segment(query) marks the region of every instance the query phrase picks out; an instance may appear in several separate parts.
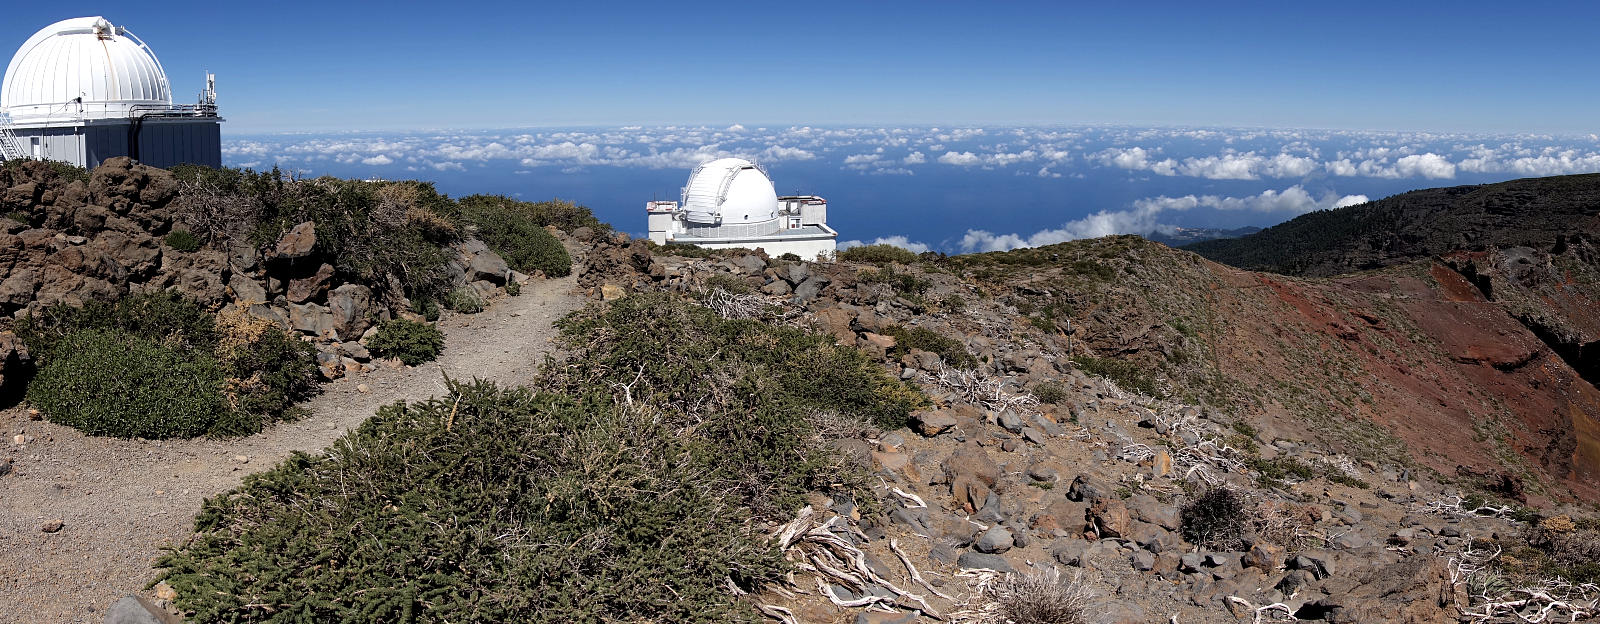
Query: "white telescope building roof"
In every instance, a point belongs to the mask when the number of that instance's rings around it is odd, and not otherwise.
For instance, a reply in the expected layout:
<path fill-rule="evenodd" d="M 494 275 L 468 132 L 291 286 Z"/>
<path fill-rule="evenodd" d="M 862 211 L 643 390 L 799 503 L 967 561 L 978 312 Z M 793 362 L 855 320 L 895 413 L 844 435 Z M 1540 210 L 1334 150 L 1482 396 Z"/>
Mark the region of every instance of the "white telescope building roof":
<path fill-rule="evenodd" d="M 693 223 L 713 225 L 731 225 L 765 223 L 777 219 L 779 202 L 773 183 L 756 164 L 740 158 L 723 158 L 701 164 L 695 168 L 683 190 L 682 203 L 685 219 Z"/>
<path fill-rule="evenodd" d="M 125 28 L 115 26 L 102 17 L 83 17 L 60 21 L 38 31 L 19 48 L 8 66 L 0 90 L 0 106 L 20 123 L 58 119 L 87 119 L 128 118 L 143 110 L 162 111 L 172 108 L 171 88 L 167 75 L 152 50 Z"/>

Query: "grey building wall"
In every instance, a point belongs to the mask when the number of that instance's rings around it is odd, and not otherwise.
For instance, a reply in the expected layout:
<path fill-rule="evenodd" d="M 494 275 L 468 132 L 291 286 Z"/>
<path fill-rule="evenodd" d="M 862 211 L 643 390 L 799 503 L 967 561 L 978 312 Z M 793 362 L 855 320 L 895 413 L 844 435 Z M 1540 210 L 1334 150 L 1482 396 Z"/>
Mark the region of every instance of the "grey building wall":
<path fill-rule="evenodd" d="M 186 163 L 220 168 L 220 121 L 216 119 L 192 118 L 147 118 L 141 121 L 121 120 L 108 123 L 98 122 L 69 127 L 15 128 L 14 132 L 24 153 L 40 158 L 67 162 L 91 168 L 110 158 L 129 155 L 144 163 L 163 168 Z"/>

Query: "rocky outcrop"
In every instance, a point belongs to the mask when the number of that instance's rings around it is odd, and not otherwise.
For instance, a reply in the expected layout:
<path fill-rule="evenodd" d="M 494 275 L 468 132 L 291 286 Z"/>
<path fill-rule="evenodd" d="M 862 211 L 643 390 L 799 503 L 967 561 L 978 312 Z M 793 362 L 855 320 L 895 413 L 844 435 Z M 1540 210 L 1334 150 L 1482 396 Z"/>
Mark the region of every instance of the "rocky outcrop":
<path fill-rule="evenodd" d="M 192 251 L 175 250 L 163 241 L 176 228 L 170 205 L 180 191 L 171 173 L 117 157 L 94 169 L 87 182 L 66 179 L 46 164 L 28 162 L 0 169 L 0 209 L 10 212 L 0 226 L 0 316 L 14 319 L 56 304 L 79 305 L 92 300 L 111 301 L 130 293 L 175 290 L 220 310 L 243 306 L 251 314 L 307 336 L 328 356 L 324 374 L 332 378 L 369 364 L 364 353 L 358 362 L 340 345 L 360 340 L 374 323 L 397 315 L 408 303 L 399 282 L 365 283 L 338 270 L 338 260 L 319 249 L 315 222 L 300 222 L 264 245 L 234 244 L 225 249 L 205 247 Z M 494 298 L 514 275 L 504 260 L 479 241 L 469 239 L 456 245 L 461 258 L 451 279 L 486 300 Z M 0 380 L 27 360 L 26 350 L 10 349 L 0 340 Z"/>

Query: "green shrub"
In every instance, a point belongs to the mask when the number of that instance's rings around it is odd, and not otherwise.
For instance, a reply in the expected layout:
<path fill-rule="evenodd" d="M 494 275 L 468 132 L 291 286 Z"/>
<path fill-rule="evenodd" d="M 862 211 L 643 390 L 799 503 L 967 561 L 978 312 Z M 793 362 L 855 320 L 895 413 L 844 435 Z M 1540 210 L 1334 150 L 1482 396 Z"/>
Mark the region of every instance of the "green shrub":
<path fill-rule="evenodd" d="M 858 246 L 836 252 L 836 259 L 842 261 L 882 264 L 892 263 L 911 264 L 918 260 L 917 254 L 903 248 L 885 244 Z"/>
<path fill-rule="evenodd" d="M 521 294 L 522 284 L 514 280 L 508 280 L 504 287 L 508 296 L 518 296 Z"/>
<path fill-rule="evenodd" d="M 751 294 L 756 292 L 756 288 L 744 279 L 729 274 L 717 273 L 705 279 L 705 288 L 709 291 L 719 288 L 733 294 Z"/>
<path fill-rule="evenodd" d="M 165 237 L 164 241 L 167 246 L 175 250 L 185 252 L 193 252 L 201 248 L 201 240 L 193 234 L 186 230 L 174 230 Z"/>
<path fill-rule="evenodd" d="M 884 328 L 883 333 L 896 338 L 896 343 L 890 353 L 897 358 L 906 354 L 913 348 L 938 354 L 946 364 L 954 367 L 968 369 L 976 367 L 978 363 L 975 357 L 970 354 L 962 342 L 921 326 L 907 328 L 899 325 L 891 325 Z"/>
<path fill-rule="evenodd" d="M 571 258 L 557 238 L 546 230 L 533 213 L 516 208 L 520 203 L 502 205 L 494 203 L 468 202 L 463 200 L 463 214 L 478 227 L 478 235 L 486 244 L 503 257 L 512 268 L 524 272 L 540 271 L 549 276 L 561 277 L 571 274 Z"/>
<path fill-rule="evenodd" d="M 869 284 L 880 283 L 890 284 L 896 292 L 903 296 L 912 297 L 919 297 L 932 287 L 932 282 L 908 272 L 903 273 L 895 271 L 893 267 L 888 267 L 880 270 L 864 269 L 857 276 L 860 282 Z"/>
<path fill-rule="evenodd" d="M 787 252 L 779 256 L 779 259 L 782 260 L 792 262 L 799 262 L 803 260 L 796 254 L 792 252 Z"/>
<path fill-rule="evenodd" d="M 441 311 L 438 302 L 430 298 L 422 298 L 420 299 L 413 299 L 410 303 L 410 307 L 411 311 L 422 316 L 426 320 L 430 322 L 434 322 L 439 320 Z"/>
<path fill-rule="evenodd" d="M 952 294 L 940 301 L 940 306 L 946 311 L 952 313 L 957 313 L 961 312 L 965 309 L 966 305 L 965 299 L 958 294 Z"/>
<path fill-rule="evenodd" d="M 445 297 L 445 306 L 452 311 L 468 314 L 475 314 L 483 311 L 486 305 L 476 292 L 468 287 L 460 287 L 448 293 Z"/>
<path fill-rule="evenodd" d="M 84 329 L 67 334 L 56 345 L 27 388 L 27 399 L 53 422 L 76 428 L 92 435 L 152 438 L 193 437 L 210 432 L 218 416 L 226 410 L 221 393 L 224 377 L 221 366 L 212 357 L 192 354 L 118 329 Z"/>
<path fill-rule="evenodd" d="M 1135 391 L 1153 397 L 1160 395 L 1160 390 L 1155 379 L 1136 364 L 1111 358 L 1101 358 L 1085 355 L 1075 355 L 1070 358 L 1078 368 L 1087 374 L 1104 377 L 1111 380 L 1124 389 Z"/>
<path fill-rule="evenodd" d="M 836 490 L 858 479 L 841 471 L 834 453 L 817 443 L 818 432 L 809 417 L 826 412 L 886 429 L 902 428 L 911 412 L 927 404 L 926 397 L 887 374 L 885 370 L 856 348 L 835 346 L 831 338 L 751 320 L 726 320 L 707 309 L 661 294 L 637 294 L 600 306 L 592 306 L 559 321 L 564 343 L 577 352 L 574 365 L 546 370 L 545 386 L 571 393 L 594 387 L 627 388 L 632 402 L 649 404 L 665 424 L 693 431 L 708 455 L 741 459 L 722 466 L 714 476 L 745 497 L 758 514 L 775 519 L 788 516 L 803 503 L 802 494 L 810 490 Z"/>
<path fill-rule="evenodd" d="M 184 370 L 220 370 L 219 382 L 200 391 L 188 401 L 174 403 L 174 409 L 221 404 L 221 408 L 190 415 L 184 425 L 158 437 L 253 434 L 272 422 L 291 415 L 292 406 L 318 392 L 314 347 L 291 336 L 271 322 L 249 316 L 246 311 L 236 309 L 219 316 L 206 311 L 199 303 L 172 292 L 133 295 L 115 303 L 91 302 L 79 308 L 63 305 L 53 306 L 20 321 L 16 331 L 39 362 L 41 372 L 53 366 L 76 366 L 82 363 L 78 341 L 91 332 L 110 332 L 135 342 L 138 349 L 153 344 L 183 363 Z M 40 410 L 54 420 L 59 410 L 86 409 L 80 404 L 95 403 L 96 420 L 140 421 L 144 395 L 130 396 L 137 388 L 112 383 L 75 401 L 64 395 L 52 399 L 40 394 Z M 92 434 L 152 437 L 143 432 L 123 433 L 92 424 L 86 431 Z M 88 386 L 57 385 L 41 387 L 40 392 L 87 391 Z M 59 417 L 72 426 L 84 420 L 64 411 Z M 161 366 L 172 367 L 172 361 L 160 360 Z"/>
<path fill-rule="evenodd" d="M 726 581 L 745 587 L 781 579 L 787 564 L 743 505 L 707 479 L 727 461 L 644 413 L 623 408 L 609 393 L 566 396 L 451 382 L 447 397 L 387 406 L 319 457 L 296 453 L 273 470 L 248 477 L 241 487 L 205 501 L 192 539 L 160 560 L 162 579 L 178 591 L 177 607 L 193 612 L 192 621 L 271 622 L 760 622 L 751 606 L 728 595 Z"/>
<path fill-rule="evenodd" d="M 588 227 L 599 234 L 608 234 L 613 227 L 597 219 L 589 208 L 559 199 L 539 202 L 527 202 L 501 196 L 487 195 L 470 195 L 459 200 L 462 211 L 482 227 L 482 223 L 479 218 L 486 215 L 513 215 L 516 220 L 528 222 L 540 229 L 552 225 L 569 234 L 581 227 Z"/>
<path fill-rule="evenodd" d="M 1236 491 L 1225 487 L 1213 487 L 1183 505 L 1180 510 L 1181 530 L 1183 538 L 1206 549 L 1221 551 L 1237 550 L 1242 546 L 1249 516 L 1243 495 Z"/>
<path fill-rule="evenodd" d="M 1061 382 L 1047 381 L 1042 381 L 1035 384 L 1032 388 L 1032 394 L 1040 401 L 1044 403 L 1057 404 L 1067 401 L 1068 395 L 1066 387 Z"/>
<path fill-rule="evenodd" d="M 397 358 L 407 365 L 414 366 L 435 359 L 442 350 L 444 345 L 443 333 L 433 325 L 402 319 L 393 319 L 380 325 L 378 331 L 368 341 L 367 347 L 376 357 Z"/>

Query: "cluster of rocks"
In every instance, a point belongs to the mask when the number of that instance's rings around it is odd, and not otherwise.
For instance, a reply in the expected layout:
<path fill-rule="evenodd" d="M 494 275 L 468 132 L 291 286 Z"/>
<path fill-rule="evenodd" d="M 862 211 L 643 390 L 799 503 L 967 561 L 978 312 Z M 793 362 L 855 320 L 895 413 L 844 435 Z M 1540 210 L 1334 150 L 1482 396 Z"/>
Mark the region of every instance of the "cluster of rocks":
<path fill-rule="evenodd" d="M 317 248 L 314 223 L 298 223 L 280 238 L 265 247 L 239 243 L 224 250 L 205 247 L 190 252 L 173 248 L 163 242 L 177 220 L 172 208 L 180 187 L 169 172 L 117 157 L 95 168 L 87 181 L 64 179 L 46 163 L 28 162 L 0 171 L 0 212 L 9 213 L 0 223 L 0 315 L 17 318 L 55 304 L 79 305 L 92 300 L 111 301 L 132 293 L 175 290 L 224 312 L 236 306 L 317 343 L 323 376 L 331 378 L 373 366 L 363 343 L 376 322 L 411 313 L 400 284 L 391 277 L 385 284 L 338 280 L 333 258 L 323 257 Z M 467 240 L 454 246 L 458 257 L 448 266 L 451 280 L 486 300 L 501 292 L 508 280 L 526 280 L 478 240 Z M 9 332 L 0 332 L 0 375 L 29 359 L 25 347 Z"/>
<path fill-rule="evenodd" d="M 816 329 L 881 356 L 886 367 L 921 385 L 935 406 L 914 415 L 910 427 L 871 438 L 831 440 L 842 453 L 869 466 L 883 482 L 884 512 L 864 515 L 852 501 L 823 500 L 819 505 L 850 520 L 834 534 L 857 545 L 876 574 L 912 583 L 887 543 L 896 541 L 923 575 L 955 597 L 963 593 L 961 572 L 1035 573 L 1049 566 L 1076 574 L 1096 595 L 1089 611 L 1094 622 L 1254 622 L 1257 608 L 1280 603 L 1298 619 L 1337 622 L 1430 622 L 1451 620 L 1466 598 L 1452 581 L 1443 553 L 1460 552 L 1473 536 L 1508 535 L 1518 529 L 1505 519 L 1425 513 L 1426 503 L 1460 492 L 1415 478 L 1403 467 L 1350 460 L 1308 440 L 1292 440 L 1234 425 L 1239 418 L 1200 407 L 1130 395 L 1104 379 L 1090 377 L 1015 326 L 1025 324 L 999 304 L 969 305 L 961 314 L 946 314 L 909 301 L 887 285 L 859 279 L 859 272 L 879 267 L 776 262 L 760 254 L 735 252 L 706 259 L 656 255 L 640 241 L 597 240 L 582 278 L 598 295 L 657 290 L 692 293 L 725 279 L 741 280 Z M 1229 549 L 1213 550 L 1185 539 L 1184 505 L 1210 486 L 1240 491 L 1253 518 L 1277 509 L 1291 528 L 1272 532 L 1239 518 L 1247 527 Z M 927 326 L 962 342 L 982 363 L 960 383 L 935 380 L 945 364 L 937 354 L 914 349 L 895 358 L 888 325 Z M 803 621 L 934 621 L 934 614 L 903 607 L 894 614 L 851 608 L 814 596 L 782 600 Z M 1326 472 L 1303 482 L 1264 480 L 1250 461 L 1294 461 Z M 917 273 L 928 282 L 928 301 L 967 291 L 954 276 Z M 833 583 L 830 593 L 847 602 L 895 596 L 887 587 L 852 588 Z M 1052 404 L 1037 402 L 1026 391 L 1043 381 L 1062 389 Z M 945 603 L 924 595 L 945 614 L 971 605 Z M 1213 464 L 1197 458 L 1209 453 L 1230 460 Z"/>

